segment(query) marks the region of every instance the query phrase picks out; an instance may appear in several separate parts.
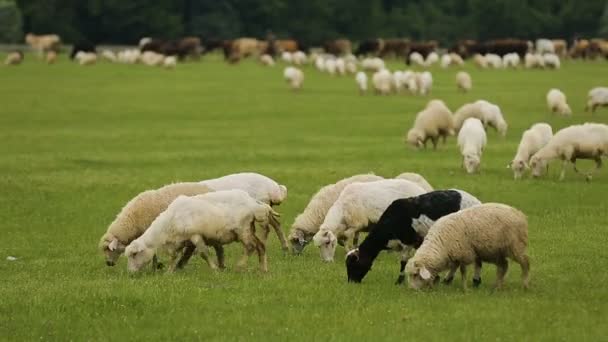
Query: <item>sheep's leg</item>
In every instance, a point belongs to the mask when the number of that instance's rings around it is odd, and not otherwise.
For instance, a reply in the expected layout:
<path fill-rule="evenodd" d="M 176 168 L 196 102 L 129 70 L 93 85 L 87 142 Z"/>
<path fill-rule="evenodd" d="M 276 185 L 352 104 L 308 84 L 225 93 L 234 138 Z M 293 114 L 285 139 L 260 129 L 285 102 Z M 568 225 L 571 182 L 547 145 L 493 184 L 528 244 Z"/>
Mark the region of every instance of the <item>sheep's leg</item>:
<path fill-rule="evenodd" d="M 569 162 L 568 160 L 564 160 L 562 165 L 562 169 L 561 171 L 559 180 L 562 181 L 565 179 L 565 174 L 567 165 Z"/>
<path fill-rule="evenodd" d="M 448 274 L 444 280 L 443 283 L 447 285 L 451 284 L 454 278 L 456 272 L 460 264 L 456 263 L 452 265 L 448 273 Z"/>
<path fill-rule="evenodd" d="M 353 246 L 356 247 L 359 245 L 359 238 L 360 234 L 361 233 L 357 232 L 354 234 L 353 241 Z"/>
<path fill-rule="evenodd" d="M 188 262 L 194 253 L 196 246 L 189 241 L 187 241 L 185 247 L 183 248 L 183 252 L 181 257 L 176 266 L 178 270 L 179 269 L 182 269 Z"/>
<path fill-rule="evenodd" d="M 266 248 L 265 244 L 261 241 L 255 236 L 252 237 L 255 241 L 255 247 L 258 255 L 259 261 L 260 270 L 263 272 L 268 272 L 268 264 L 267 259 Z"/>
<path fill-rule="evenodd" d="M 514 256 L 515 261 L 519 263 L 522 270 L 522 278 L 524 290 L 529 288 L 529 277 L 530 279 L 529 273 L 530 269 L 529 258 L 525 253 L 520 254 L 522 255 Z"/>
<path fill-rule="evenodd" d="M 343 233 L 345 237 L 345 241 L 344 246 L 347 252 L 352 250 L 353 248 L 354 250 L 354 240 L 356 232 L 355 232 L 351 230 L 347 230 Z"/>
<path fill-rule="evenodd" d="M 169 266 L 167 270 L 167 273 L 174 273 L 178 267 L 179 261 L 178 262 L 179 253 L 177 249 L 172 249 L 169 253 Z"/>
<path fill-rule="evenodd" d="M 152 268 L 154 271 L 162 269 L 164 266 L 164 264 L 160 262 L 159 261 L 157 256 L 156 253 L 153 257 L 152 262 Z"/>
<path fill-rule="evenodd" d="M 504 258 L 497 260 L 497 273 L 496 280 L 495 289 L 501 289 L 504 283 L 504 278 L 507 272 L 508 268 L 508 261 Z"/>
<path fill-rule="evenodd" d="M 225 269 L 225 258 L 224 249 L 222 245 L 220 244 L 214 244 L 213 247 L 216 253 L 217 260 L 218 266 L 221 269 Z"/>
<path fill-rule="evenodd" d="M 251 221 L 250 229 L 242 229 L 241 235 L 240 233 L 238 237 L 242 244 L 244 249 L 243 254 L 240 259 L 237 263 L 237 268 L 241 269 L 246 267 L 249 258 L 257 249 L 256 243 L 254 238 L 257 238 L 254 233 L 255 229 L 255 223 Z"/>
<path fill-rule="evenodd" d="M 409 250 L 410 248 L 406 246 L 402 251 L 400 257 L 400 270 L 398 278 L 396 281 L 395 285 L 400 285 L 404 283 L 406 276 L 405 272 L 405 268 L 409 259 L 410 252 Z"/>
<path fill-rule="evenodd" d="M 460 272 L 463 286 L 463 290 L 467 291 L 467 277 L 466 272 L 467 274 L 466 265 L 462 263 L 460 265 Z"/>
<path fill-rule="evenodd" d="M 435 136 L 436 137 L 432 137 L 431 140 L 433 145 L 433 149 L 435 150 L 437 149 L 437 145 L 439 140 L 439 138 Z"/>
<path fill-rule="evenodd" d="M 198 235 L 195 235 L 191 240 L 191 242 L 195 245 L 198 252 L 202 259 L 208 264 L 211 269 L 216 270 L 217 266 L 214 261 L 211 260 L 209 256 L 209 250 L 202 237 Z"/>
<path fill-rule="evenodd" d="M 270 220 L 271 226 L 274 230 L 280 242 L 282 250 L 284 251 L 288 251 L 289 249 L 288 243 L 283 231 L 281 228 L 280 222 L 273 216 L 271 214 Z M 263 242 L 266 243 L 266 241 Z"/>
<path fill-rule="evenodd" d="M 480 286 L 481 282 L 481 275 L 482 263 L 481 259 L 476 259 L 475 262 L 474 270 L 473 283 L 473 287 L 477 288 L 478 287 Z"/>

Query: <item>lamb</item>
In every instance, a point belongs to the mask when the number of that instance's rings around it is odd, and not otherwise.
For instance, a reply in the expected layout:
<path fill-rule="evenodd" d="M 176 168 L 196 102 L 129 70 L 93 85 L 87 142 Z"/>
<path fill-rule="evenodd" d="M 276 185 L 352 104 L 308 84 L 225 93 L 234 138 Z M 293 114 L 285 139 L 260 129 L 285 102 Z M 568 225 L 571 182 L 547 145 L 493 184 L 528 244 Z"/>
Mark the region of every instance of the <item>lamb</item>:
<path fill-rule="evenodd" d="M 528 69 L 533 68 L 544 68 L 545 64 L 542 55 L 538 55 L 529 53 L 526 53 L 524 60 L 525 67 Z"/>
<path fill-rule="evenodd" d="M 109 226 L 106 232 L 101 238 L 99 244 L 99 248 L 104 255 L 108 266 L 114 266 L 117 260 L 124 251 L 127 245 L 143 234 L 157 216 L 166 209 L 173 200 L 181 195 L 190 196 L 202 194 L 212 191 L 209 187 L 198 183 L 174 183 L 155 190 L 149 190 L 141 193 L 132 199 L 124 206 L 115 219 Z"/>
<path fill-rule="evenodd" d="M 292 54 L 293 65 L 303 65 L 307 63 L 307 57 L 305 53 L 301 51 L 297 51 Z"/>
<path fill-rule="evenodd" d="M 480 54 L 475 54 L 473 57 L 474 63 L 477 67 L 481 69 L 485 69 L 488 68 L 488 62 L 484 56 Z"/>
<path fill-rule="evenodd" d="M 417 74 L 417 80 L 418 92 L 419 94 L 424 96 L 430 93 L 433 84 L 433 80 L 432 75 L 430 72 L 426 71 L 421 73 Z"/>
<path fill-rule="evenodd" d="M 368 88 L 368 78 L 365 72 L 359 71 L 361 72 L 357 72 L 355 79 L 359 89 L 359 93 L 362 95 L 366 93 Z"/>
<path fill-rule="evenodd" d="M 439 56 L 436 52 L 432 52 L 430 53 L 429 53 L 424 63 L 424 66 L 429 67 L 438 62 L 439 62 Z"/>
<path fill-rule="evenodd" d="M 421 66 L 425 66 L 425 62 L 424 57 L 419 53 L 417 52 L 413 52 L 409 55 L 409 59 L 410 63 L 416 65 Z"/>
<path fill-rule="evenodd" d="M 281 57 L 282 61 L 288 64 L 291 64 L 293 61 L 293 57 L 291 53 L 287 51 L 283 51 L 285 52 L 282 52 Z"/>
<path fill-rule="evenodd" d="M 568 163 L 572 162 L 575 172 L 579 173 L 576 164 L 576 159 L 588 159 L 595 160 L 596 168 L 586 175 L 586 180 L 591 180 L 592 174 L 602 166 L 602 157 L 608 155 L 608 125 L 593 123 L 586 123 L 582 125 L 574 125 L 563 129 L 557 132 L 546 145 L 533 155 L 529 162 L 533 177 L 541 177 L 548 167 L 548 162 L 559 157 L 563 162 L 562 169 L 560 175 L 560 180 L 565 179 L 565 169 Z"/>
<path fill-rule="evenodd" d="M 329 210 L 318 232 L 314 235 L 313 239 L 315 246 L 319 247 L 322 260 L 329 262 L 333 261 L 338 238 L 343 239 L 346 250 L 350 251 L 357 242 L 354 238 L 358 232 L 371 230 L 386 208 L 396 199 L 420 195 L 425 193 L 424 189 L 412 182 L 400 179 L 388 179 L 373 182 L 361 183 L 354 183 L 346 186 L 336 201 Z"/>
<path fill-rule="evenodd" d="M 75 56 L 76 59 L 80 65 L 89 66 L 87 65 L 92 65 L 96 64 L 97 59 L 97 55 L 94 53 L 90 53 L 79 51 Z"/>
<path fill-rule="evenodd" d="M 15 51 L 8 54 L 5 60 L 5 65 L 17 65 L 21 64 L 24 59 L 24 54 L 20 51 Z"/>
<path fill-rule="evenodd" d="M 381 71 L 379 70 L 385 69 L 385 65 L 384 61 L 380 58 L 375 57 L 377 58 L 366 58 L 362 60 L 361 65 L 362 69 L 367 71 L 374 72 Z"/>
<path fill-rule="evenodd" d="M 132 49 L 130 50 L 126 50 L 118 52 L 117 57 L 117 61 L 121 63 L 128 64 L 133 64 L 137 63 L 140 59 L 141 55 L 140 51 L 136 49 Z"/>
<path fill-rule="evenodd" d="M 514 178 L 516 180 L 521 178 L 525 169 L 529 167 L 528 164 L 531 157 L 549 142 L 553 135 L 552 127 L 546 123 L 537 123 L 523 133 L 516 155 L 508 167 L 514 172 Z"/>
<path fill-rule="evenodd" d="M 433 286 L 435 279 L 440 272 L 449 269 L 452 274 L 460 266 L 463 288 L 467 289 L 466 274 L 466 266 L 475 262 L 475 271 L 473 281 L 473 285 L 477 287 L 481 282 L 480 273 L 482 262 L 497 264 L 497 278 L 495 287 L 499 289 L 503 286 L 504 278 L 508 268 L 507 258 L 514 260 L 521 266 L 523 284 L 524 288 L 528 288 L 530 264 L 527 253 L 528 239 L 528 224 L 526 216 L 520 211 L 507 205 L 495 203 L 487 203 L 468 208 L 443 217 L 436 222 L 429 231 L 424 241 L 413 257 L 409 261 L 405 269 L 407 274 L 410 287 L 416 289 Z"/>
<path fill-rule="evenodd" d="M 50 65 L 55 63 L 56 62 L 58 57 L 57 52 L 56 52 L 52 50 L 46 53 L 46 58 L 45 56 L 46 63 Z"/>
<path fill-rule="evenodd" d="M 288 67 L 284 69 L 284 73 L 283 74 L 285 79 L 289 84 L 292 90 L 297 90 L 301 89 L 304 80 L 304 76 L 303 72 L 299 69 L 295 67 Z"/>
<path fill-rule="evenodd" d="M 279 205 L 287 198 L 287 186 L 279 184 L 270 178 L 260 174 L 246 172 L 233 174 L 213 179 L 202 181 L 199 183 L 206 186 L 214 191 L 229 190 L 237 189 L 246 191 L 251 197 L 272 206 Z M 283 250 L 287 250 L 288 246 L 283 232 L 278 221 L 272 221 L 271 225 L 280 241 Z M 269 227 L 264 227 L 266 236 Z"/>
<path fill-rule="evenodd" d="M 516 53 L 510 53 L 503 56 L 503 64 L 505 68 L 517 68 L 520 62 L 520 58 L 518 54 Z"/>
<path fill-rule="evenodd" d="M 472 86 L 472 81 L 471 77 L 468 73 L 464 71 L 461 71 L 456 74 L 456 79 L 457 89 L 465 93 L 471 90 Z"/>
<path fill-rule="evenodd" d="M 585 109 L 586 112 L 590 110 L 593 114 L 598 107 L 604 107 L 608 106 L 608 87 L 597 87 L 590 90 L 588 94 L 588 100 Z"/>
<path fill-rule="evenodd" d="M 101 56 L 108 61 L 114 63 L 118 61 L 118 58 L 116 54 L 110 50 L 106 50 L 108 49 L 102 51 Z"/>
<path fill-rule="evenodd" d="M 265 66 L 274 66 L 275 64 L 275 62 L 271 55 L 266 54 L 264 54 L 260 56 L 260 63 Z"/>
<path fill-rule="evenodd" d="M 383 69 L 374 73 L 372 76 L 372 84 L 376 94 L 389 95 L 391 91 L 392 86 L 392 75 L 387 69 Z"/>
<path fill-rule="evenodd" d="M 177 57 L 175 56 L 168 56 L 164 58 L 163 63 L 163 67 L 166 69 L 175 69 L 177 65 Z"/>
<path fill-rule="evenodd" d="M 467 118 L 458 134 L 458 143 L 461 154 L 463 157 L 462 165 L 469 174 L 478 172 L 480 166 L 482 153 L 487 141 L 486 133 L 480 120 L 476 118 Z"/>
<path fill-rule="evenodd" d="M 412 129 L 408 131 L 406 139 L 407 143 L 418 148 L 426 147 L 426 141 L 431 140 L 435 150 L 440 137 L 442 137 L 445 143 L 447 136 L 454 135 L 454 125 L 451 112 L 442 100 L 431 100 L 423 111 L 418 113 Z"/>
<path fill-rule="evenodd" d="M 151 51 L 145 51 L 140 55 L 139 59 L 144 65 L 151 66 L 158 66 L 162 65 L 165 58 L 165 56 L 161 54 Z"/>
<path fill-rule="evenodd" d="M 417 173 L 405 172 L 395 177 L 395 179 L 402 179 L 410 181 L 417 184 L 427 192 L 430 192 L 434 190 L 433 188 L 424 177 Z"/>
<path fill-rule="evenodd" d="M 435 221 L 444 216 L 472 206 L 482 204 L 479 200 L 465 191 L 453 189 L 428 192 L 419 196 L 395 200 L 384 212 L 376 225 L 359 247 L 349 252 L 346 258 L 348 281 L 360 283 L 371 268 L 374 261 L 382 250 L 391 249 L 401 252 L 400 273 L 396 283 L 401 284 L 405 279 L 404 270 L 411 250 L 420 247 L 424 238 Z M 454 278 L 452 273 L 452 277 L 448 276 L 446 279 Z"/>
<path fill-rule="evenodd" d="M 485 57 L 485 59 L 488 65 L 489 66 L 496 69 L 499 69 L 503 67 L 502 58 L 499 56 L 495 54 L 486 54 Z"/>
<path fill-rule="evenodd" d="M 185 243 L 192 243 L 197 249 L 199 253 L 212 269 L 224 268 L 224 260 L 223 245 L 236 241 L 242 242 L 244 249 L 244 254 L 237 264 L 239 268 L 246 265 L 249 255 L 256 251 L 259 257 L 260 269 L 264 272 L 268 271 L 265 245 L 254 235 L 255 222 L 265 225 L 278 216 L 269 205 L 251 198 L 244 190 L 229 190 L 209 193 L 192 197 L 180 196 L 163 212 L 154 220 L 144 234 L 129 244 L 125 250 L 128 260 L 128 271 L 137 272 L 150 261 L 159 248 L 167 250 L 171 258 L 168 272 L 172 272 L 179 267 L 178 257 Z M 208 244 L 216 247 L 218 261 L 217 265 L 209 259 L 208 250 Z"/>
<path fill-rule="evenodd" d="M 564 93 L 558 89 L 553 88 L 549 90 L 546 97 L 547 105 L 549 109 L 552 113 L 559 113 L 560 115 L 569 116 L 573 114 L 570 107 L 567 103 L 566 97 Z"/>
<path fill-rule="evenodd" d="M 326 58 L 325 61 L 325 71 L 331 76 L 335 76 L 337 69 L 336 59 L 332 57 L 333 58 Z"/>
<path fill-rule="evenodd" d="M 555 69 L 559 69 L 561 65 L 560 60 L 558 56 L 554 54 L 545 54 L 542 56 L 544 63 L 544 65 L 548 68 Z"/>
<path fill-rule="evenodd" d="M 345 75 L 346 73 L 346 64 L 343 58 L 338 58 L 335 60 L 336 70 L 337 74 L 341 75 Z"/>
<path fill-rule="evenodd" d="M 464 65 L 464 61 L 460 55 L 456 53 L 449 53 L 449 55 L 451 59 L 451 63 L 456 65 L 458 66 L 462 66 Z"/>
<path fill-rule="evenodd" d="M 361 183 L 382 180 L 382 177 L 371 174 L 362 174 L 343 179 L 334 184 L 327 185 L 319 190 L 311 199 L 303 212 L 296 217 L 291 229 L 288 239 L 290 241 L 294 254 L 300 254 L 308 243 L 312 240 L 313 235 L 317 233 L 329 210 L 336 201 L 345 187 L 356 182 Z"/>
<path fill-rule="evenodd" d="M 496 105 L 484 100 L 479 100 L 473 103 L 466 104 L 459 108 L 454 115 L 454 126 L 458 132 L 461 129 L 462 125 L 467 118 L 474 117 L 480 119 L 484 125 L 484 127 L 490 126 L 495 128 L 503 137 L 506 136 L 508 125 L 505 120 L 499 107 Z"/>
<path fill-rule="evenodd" d="M 449 67 L 452 63 L 452 59 L 450 55 L 448 54 L 444 54 L 441 58 L 440 66 L 445 69 Z"/>

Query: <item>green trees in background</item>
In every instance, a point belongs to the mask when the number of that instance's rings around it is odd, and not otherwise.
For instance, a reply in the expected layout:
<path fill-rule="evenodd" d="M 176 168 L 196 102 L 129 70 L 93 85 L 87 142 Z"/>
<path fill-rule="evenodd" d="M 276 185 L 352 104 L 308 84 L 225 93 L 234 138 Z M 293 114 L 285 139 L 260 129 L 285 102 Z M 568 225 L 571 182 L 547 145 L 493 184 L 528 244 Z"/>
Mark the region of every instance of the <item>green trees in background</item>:
<path fill-rule="evenodd" d="M 19 42 L 23 39 L 22 24 L 22 17 L 20 9 L 17 6 L 13 0 L 0 0 L 0 42 L 14 43 Z"/>
<path fill-rule="evenodd" d="M 232 38 L 240 36 L 262 37 L 271 30 L 277 37 L 294 37 L 310 44 L 317 44 L 328 38 L 345 37 L 357 40 L 378 37 L 408 37 L 419 40 L 434 39 L 446 44 L 465 38 L 469 39 L 558 37 L 562 38 L 608 36 L 608 1 L 604 0 L 311 0 L 304 1 L 281 0 L 24 0 L 16 0 L 23 14 L 23 31 L 40 33 L 55 32 L 68 42 L 87 40 L 97 43 L 133 43 L 143 36 L 173 38 L 186 35 L 195 35 L 207 38 Z M 1 39 L 6 39 L 4 32 L 0 32 Z M 3 16 L 0 20 L 3 29 L 4 23 Z M 0 0 L 0 6 L 8 3 Z"/>

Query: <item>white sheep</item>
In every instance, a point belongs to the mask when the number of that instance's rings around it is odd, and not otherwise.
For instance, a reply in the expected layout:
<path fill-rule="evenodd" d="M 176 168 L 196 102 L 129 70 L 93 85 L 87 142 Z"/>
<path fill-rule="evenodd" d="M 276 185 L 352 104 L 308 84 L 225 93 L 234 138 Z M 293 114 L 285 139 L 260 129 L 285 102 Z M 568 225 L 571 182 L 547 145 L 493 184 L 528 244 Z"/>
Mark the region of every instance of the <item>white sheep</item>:
<path fill-rule="evenodd" d="M 590 110 L 593 114 L 598 107 L 604 107 L 608 106 L 608 87 L 597 87 L 592 89 L 588 92 L 587 103 L 585 109 L 586 112 Z"/>
<path fill-rule="evenodd" d="M 520 62 L 520 58 L 518 54 L 516 53 L 509 53 L 503 56 L 503 64 L 505 68 L 516 68 L 519 66 Z"/>
<path fill-rule="evenodd" d="M 299 69 L 295 67 L 288 67 L 284 69 L 284 73 L 283 74 L 285 79 L 293 90 L 297 90 L 301 89 L 304 80 L 304 76 L 303 72 Z"/>
<path fill-rule="evenodd" d="M 463 158 L 462 165 L 469 174 L 477 172 L 479 169 L 481 161 L 481 157 L 487 141 L 486 133 L 482 123 L 478 118 L 467 118 L 459 131 L 458 138 L 458 145 Z"/>
<path fill-rule="evenodd" d="M 275 65 L 275 61 L 274 61 L 273 57 L 267 54 L 264 54 L 260 56 L 260 63 L 265 66 L 271 66 L 271 67 Z"/>
<path fill-rule="evenodd" d="M 298 215 L 292 225 L 288 239 L 291 243 L 293 252 L 297 254 L 301 253 L 305 246 L 311 241 L 313 236 L 317 233 L 329 210 L 336 201 L 346 186 L 356 182 L 361 183 L 382 180 L 382 177 L 371 174 L 357 175 L 343 179 L 335 183 L 323 187 L 312 197 L 303 212 Z"/>
<path fill-rule="evenodd" d="M 256 222 L 264 225 L 278 216 L 269 205 L 251 198 L 244 190 L 228 190 L 190 197 L 186 196 L 180 196 L 170 204 L 168 208 L 155 219 L 145 233 L 128 245 L 124 252 L 128 258 L 128 270 L 132 272 L 138 271 L 149 262 L 158 249 L 166 250 L 171 258 L 168 271 L 172 273 L 178 266 L 177 260 L 186 243 L 192 243 L 202 257 L 213 270 L 219 267 L 209 258 L 207 245 L 218 246 L 217 253 L 219 265 L 222 269 L 224 265 L 222 245 L 237 241 L 241 242 L 244 247 L 244 252 L 236 267 L 242 267 L 246 265 L 249 255 L 256 251 L 260 261 L 260 268 L 263 272 L 267 272 L 267 262 L 264 244 L 255 236 L 254 231 Z"/>
<path fill-rule="evenodd" d="M 498 55 L 494 54 L 487 54 L 484 56 L 488 66 L 489 66 L 495 69 L 498 69 L 503 68 L 502 58 Z"/>
<path fill-rule="evenodd" d="M 337 58 L 335 61 L 337 75 L 345 75 L 346 73 L 346 64 L 344 59 L 342 58 Z"/>
<path fill-rule="evenodd" d="M 392 89 L 392 74 L 387 69 L 383 69 L 376 72 L 372 75 L 372 85 L 376 93 L 376 94 L 389 95 Z"/>
<path fill-rule="evenodd" d="M 475 54 L 473 57 L 474 63 L 477 67 L 481 69 L 485 69 L 488 68 L 488 62 L 484 56 L 480 54 Z"/>
<path fill-rule="evenodd" d="M 401 179 L 389 179 L 372 182 L 360 183 L 353 183 L 345 187 L 336 201 L 329 210 L 319 230 L 313 237 L 314 245 L 320 248 L 321 258 L 327 262 L 333 261 L 337 242 L 339 238 L 343 238 L 345 248 L 350 251 L 356 243 L 355 236 L 360 232 L 368 229 L 376 223 L 386 208 L 396 199 L 415 196 L 425 193 L 424 189 L 412 182 Z"/>
<path fill-rule="evenodd" d="M 337 72 L 337 68 L 336 59 L 332 57 L 333 58 L 329 58 L 325 59 L 325 70 L 329 75 L 334 76 L 335 76 Z"/>
<path fill-rule="evenodd" d="M 441 56 L 440 66 L 445 69 L 449 67 L 452 63 L 452 58 L 449 54 L 445 54 Z"/>
<path fill-rule="evenodd" d="M 442 100 L 430 100 L 424 110 L 418 113 L 413 126 L 407 133 L 406 141 L 411 145 L 418 148 L 426 147 L 427 140 L 431 140 L 435 150 L 440 137 L 442 137 L 445 143 L 447 136 L 454 135 L 454 124 L 451 112 Z"/>
<path fill-rule="evenodd" d="M 127 50 L 119 51 L 117 55 L 117 61 L 121 63 L 128 64 L 134 64 L 138 62 L 141 56 L 141 54 L 139 50 L 135 49 L 130 49 L 132 50 Z"/>
<path fill-rule="evenodd" d="M 359 93 L 362 95 L 367 92 L 368 86 L 368 78 L 365 72 L 359 71 L 361 72 L 357 72 L 355 79 L 359 89 Z"/>
<path fill-rule="evenodd" d="M 430 93 L 432 88 L 433 83 L 433 79 L 432 75 L 429 71 L 425 71 L 417 74 L 417 79 L 418 93 L 423 96 L 424 96 Z"/>
<path fill-rule="evenodd" d="M 459 54 L 455 53 L 449 53 L 449 55 L 451 58 L 451 63 L 458 66 L 462 66 L 464 65 L 464 61 L 462 57 Z"/>
<path fill-rule="evenodd" d="M 104 255 L 108 266 L 113 266 L 124 251 L 125 247 L 134 240 L 143 234 L 157 216 L 166 209 L 173 200 L 181 195 L 190 196 L 202 194 L 212 191 L 209 187 L 198 183 L 174 183 L 155 190 L 149 190 L 141 193 L 132 199 L 123 207 L 100 240 L 99 244 L 99 248 Z"/>
<path fill-rule="evenodd" d="M 438 63 L 439 61 L 439 56 L 436 52 L 432 52 L 430 53 L 429 53 L 424 63 L 424 66 L 429 67 L 430 67 L 434 64 Z"/>
<path fill-rule="evenodd" d="M 416 52 L 412 52 L 409 56 L 409 60 L 411 64 L 419 66 L 425 66 L 425 62 L 424 58 L 420 53 Z"/>
<path fill-rule="evenodd" d="M 402 173 L 395 177 L 395 179 L 402 179 L 410 181 L 417 184 L 427 192 L 430 192 L 434 190 L 433 188 L 424 177 L 419 174 L 410 172 L 404 172 L 406 173 Z"/>
<path fill-rule="evenodd" d="M 325 60 L 323 56 L 316 56 L 314 59 L 315 68 L 319 71 L 321 72 L 325 72 Z"/>
<path fill-rule="evenodd" d="M 523 133 L 522 138 L 519 144 L 516 154 L 508 167 L 514 172 L 514 179 L 520 179 L 522 176 L 525 169 L 529 167 L 529 161 L 531 157 L 549 142 L 553 135 L 552 127 L 546 123 L 537 123 Z"/>
<path fill-rule="evenodd" d="M 544 60 L 542 56 L 543 55 L 539 55 L 530 53 L 526 53 L 524 60 L 525 67 L 528 69 L 535 68 L 544 68 L 545 66 Z"/>
<path fill-rule="evenodd" d="M 521 266 L 523 284 L 524 288 L 528 288 L 530 263 L 527 253 L 528 237 L 528 225 L 526 216 L 520 211 L 507 205 L 495 203 L 487 203 L 468 208 L 441 218 L 431 227 L 422 244 L 415 254 L 408 262 L 405 270 L 408 275 L 409 285 L 415 289 L 433 286 L 435 278 L 444 270 L 449 270 L 453 274 L 459 267 L 461 273 L 463 288 L 467 289 L 466 274 L 466 266 L 475 263 L 473 285 L 478 286 L 481 282 L 480 274 L 482 262 L 492 263 L 497 265 L 497 273 L 496 288 L 501 288 L 503 284 L 508 265 L 507 259 L 512 259 Z"/>
<path fill-rule="evenodd" d="M 23 53 L 20 51 L 16 51 L 8 54 L 5 60 L 4 64 L 7 65 L 19 65 L 23 61 L 24 57 Z"/>
<path fill-rule="evenodd" d="M 163 67 L 166 69 L 175 69 L 177 65 L 177 57 L 175 56 L 166 56 L 163 61 Z"/>
<path fill-rule="evenodd" d="M 385 69 L 385 63 L 381 58 L 375 57 L 373 58 L 366 58 L 362 60 L 361 65 L 362 69 L 366 70 L 367 71 L 376 72 Z"/>
<path fill-rule="evenodd" d="M 106 49 L 101 52 L 102 59 L 103 58 L 108 61 L 113 63 L 117 62 L 118 58 L 116 54 L 112 51 Z"/>
<path fill-rule="evenodd" d="M 587 180 L 591 179 L 593 172 L 597 171 L 602 165 L 602 157 L 608 155 L 608 125 L 592 123 L 586 123 L 582 125 L 574 125 L 563 129 L 557 132 L 546 145 L 533 155 L 530 161 L 530 167 L 533 177 L 541 177 L 548 167 L 548 162 L 554 159 L 561 159 L 563 163 L 560 175 L 560 180 L 565 179 L 565 169 L 568 164 L 572 163 L 575 171 L 579 173 L 576 164 L 576 159 L 589 159 L 594 160 L 596 165 L 595 169 L 586 175 Z"/>
<path fill-rule="evenodd" d="M 293 57 L 291 53 L 286 51 L 284 51 L 283 53 L 282 51 L 281 57 L 282 61 L 288 64 L 291 64 L 293 61 Z"/>
<path fill-rule="evenodd" d="M 457 110 L 454 115 L 454 127 L 458 132 L 467 118 L 472 117 L 480 119 L 484 125 L 484 127 L 490 126 L 495 128 L 503 137 L 507 135 L 508 125 L 505 120 L 499 107 L 496 105 L 484 100 L 478 100 L 478 101 L 464 105 Z"/>
<path fill-rule="evenodd" d="M 535 44 L 536 48 L 536 52 L 539 54 L 551 53 L 551 54 L 555 53 L 555 49 L 553 41 L 548 39 L 537 39 Z"/>
<path fill-rule="evenodd" d="M 75 58 L 81 66 L 82 65 L 87 66 L 96 64 L 97 60 L 97 56 L 96 53 L 92 53 L 80 51 L 75 55 Z"/>
<path fill-rule="evenodd" d="M 292 54 L 293 65 L 303 65 L 307 63 L 308 62 L 307 57 L 305 53 L 301 51 L 297 51 Z"/>
<path fill-rule="evenodd" d="M 542 56 L 544 63 L 545 67 L 553 69 L 559 69 L 561 65 L 559 57 L 557 55 L 550 53 L 552 54 L 547 53 L 549 54 L 545 54 Z"/>
<path fill-rule="evenodd" d="M 463 92 L 469 92 L 472 88 L 472 80 L 470 74 L 464 71 L 461 71 L 456 74 L 456 81 L 457 89 Z"/>
<path fill-rule="evenodd" d="M 553 113 L 558 113 L 561 115 L 568 116 L 572 115 L 571 109 L 566 100 L 566 96 L 563 92 L 558 89 L 553 88 L 549 90 L 546 96 L 547 105 L 549 110 Z"/>
<path fill-rule="evenodd" d="M 165 56 L 161 54 L 151 51 L 145 51 L 140 55 L 139 60 L 140 60 L 142 64 L 149 66 L 160 66 L 162 65 L 165 58 Z"/>

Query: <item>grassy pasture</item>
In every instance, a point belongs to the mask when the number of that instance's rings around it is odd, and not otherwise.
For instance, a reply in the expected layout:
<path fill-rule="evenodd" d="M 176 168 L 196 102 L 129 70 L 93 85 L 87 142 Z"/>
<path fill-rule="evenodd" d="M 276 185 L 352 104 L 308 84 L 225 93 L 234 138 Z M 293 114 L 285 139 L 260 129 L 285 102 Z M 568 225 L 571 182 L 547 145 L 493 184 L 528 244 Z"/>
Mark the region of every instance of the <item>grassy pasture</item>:
<path fill-rule="evenodd" d="M 64 60 L 50 67 L 28 56 L 23 66 L 0 69 L 0 340 L 296 340 L 432 340 L 597 341 L 607 339 L 608 275 L 601 267 L 608 265 L 606 224 L 608 219 L 608 173 L 604 170 L 589 183 L 569 169 L 565 182 L 558 182 L 559 162 L 551 164 L 549 176 L 539 180 L 514 181 L 506 166 L 515 153 L 522 132 L 534 122 L 546 121 L 556 129 L 584 121 L 608 122 L 608 110 L 601 110 L 593 117 L 583 112 L 587 90 L 608 80 L 606 62 L 565 62 L 559 71 L 480 71 L 467 64 L 475 86 L 470 94 L 458 94 L 454 80 L 456 69 L 433 68 L 434 85 L 431 97 L 358 95 L 353 77 L 333 78 L 306 67 L 304 89 L 298 94 L 288 90 L 282 79 L 282 67 L 265 68 L 249 60 L 233 67 L 212 56 L 199 63 L 180 64 L 174 72 L 141 66 L 101 64 L 85 68 Z M 121 207 L 138 192 L 176 181 L 194 181 L 247 170 L 263 173 L 289 186 L 288 200 L 280 206 L 285 232 L 318 188 L 350 175 L 371 171 L 389 178 L 407 170 L 423 174 L 435 188 L 461 187 L 487 202 L 503 202 L 521 209 L 530 217 L 531 290 L 522 291 L 519 266 L 512 264 L 505 287 L 501 292 L 492 291 L 495 267 L 484 267 L 482 288 L 462 292 L 458 276 L 452 286 L 438 286 L 432 291 L 417 292 L 393 285 L 399 269 L 396 255 L 383 254 L 361 285 L 347 284 L 342 251 L 339 247 L 335 264 L 322 264 L 315 247 L 309 245 L 302 256 L 283 255 L 273 234 L 269 248 L 269 274 L 260 274 L 254 257 L 246 271 L 237 272 L 233 266 L 242 249 L 236 244 L 227 247 L 228 270 L 215 274 L 197 257 L 183 271 L 172 275 L 147 271 L 134 276 L 127 274 L 124 257 L 116 267 L 106 267 L 97 248 L 98 240 Z M 464 175 L 454 137 L 436 151 L 415 151 L 404 146 L 403 135 L 430 98 L 441 98 L 454 110 L 466 102 L 482 98 L 500 105 L 510 126 L 506 140 L 491 131 L 480 175 Z M 566 92 L 574 114 L 570 119 L 551 116 L 546 110 L 545 93 L 554 86 Z"/>

